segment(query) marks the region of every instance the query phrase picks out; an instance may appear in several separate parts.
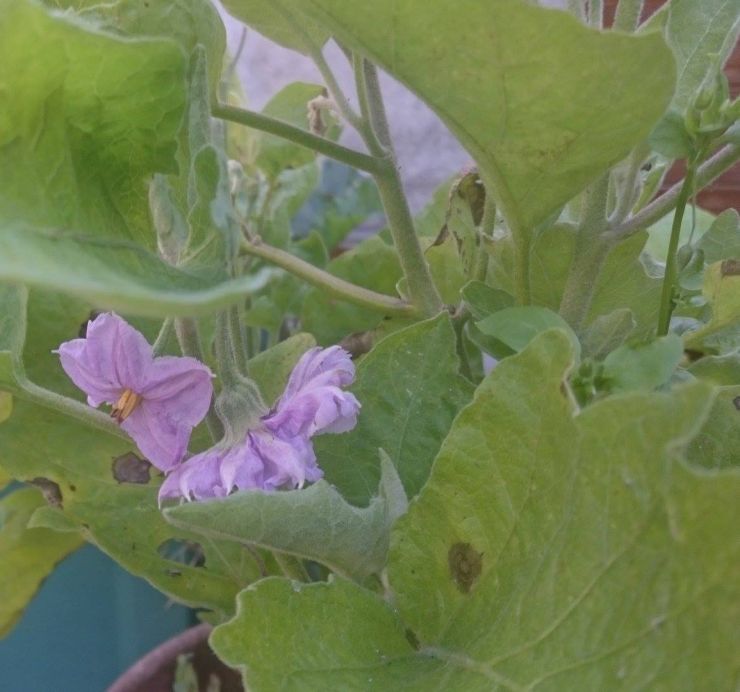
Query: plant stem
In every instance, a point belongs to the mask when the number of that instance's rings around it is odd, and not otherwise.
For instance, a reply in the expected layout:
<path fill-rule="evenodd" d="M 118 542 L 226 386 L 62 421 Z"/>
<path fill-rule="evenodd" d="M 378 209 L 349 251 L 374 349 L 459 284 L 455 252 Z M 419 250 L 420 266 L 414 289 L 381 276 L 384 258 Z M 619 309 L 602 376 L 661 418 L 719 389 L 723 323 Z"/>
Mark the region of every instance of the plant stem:
<path fill-rule="evenodd" d="M 247 253 L 261 258 L 286 270 L 311 284 L 327 291 L 332 295 L 349 302 L 393 315 L 410 316 L 415 313 L 414 306 L 400 299 L 375 292 L 353 284 L 322 270 L 307 262 L 287 252 L 264 243 L 258 238 L 242 241 L 242 250 Z"/>
<path fill-rule="evenodd" d="M 638 27 L 643 8 L 644 0 L 619 0 L 615 15 L 613 26 L 614 29 L 629 32 L 634 32 Z"/>
<path fill-rule="evenodd" d="M 687 169 L 687 173 L 678 196 L 671 232 L 666 261 L 666 265 L 662 288 L 657 331 L 657 336 L 665 336 L 669 330 L 671 316 L 675 305 L 674 298 L 678 271 L 677 264 L 677 253 L 684 211 L 693 190 L 693 181 L 697 165 L 690 161 Z"/>
<path fill-rule="evenodd" d="M 586 192 L 581 221 L 578 226 L 574 254 L 562 298 L 559 311 L 561 315 L 576 331 L 580 329 L 588 313 L 601 269 L 612 246 L 604 233 L 607 226 L 607 210 L 609 186 L 609 173 L 601 176 Z"/>
<path fill-rule="evenodd" d="M 493 236 L 497 208 L 492 195 L 487 192 L 485 196 L 484 206 L 477 246 L 472 278 L 482 282 L 485 281 L 489 263 L 489 256 L 486 246 L 486 239 L 491 239 Z"/>
<path fill-rule="evenodd" d="M 43 388 L 24 378 L 20 378 L 13 393 L 20 398 L 48 409 L 58 412 L 76 419 L 89 426 L 126 440 L 131 441 L 129 436 L 106 414 L 78 401 Z"/>
<path fill-rule="evenodd" d="M 252 111 L 225 104 L 220 103 L 213 106 L 212 113 L 214 117 L 240 124 L 272 134 L 369 173 L 373 173 L 382 167 L 383 162 L 376 157 L 348 148 L 283 121 Z"/>
<path fill-rule="evenodd" d="M 291 555 L 277 551 L 273 551 L 274 558 L 286 578 L 296 581 L 307 582 L 311 581 L 303 563 L 297 558 Z"/>
<path fill-rule="evenodd" d="M 174 320 L 175 332 L 183 355 L 195 358 L 201 362 L 205 362 L 198 327 L 194 319 L 190 318 L 177 318 Z M 223 427 L 212 406 L 206 415 L 205 421 L 211 436 L 214 442 L 222 438 L 223 434 Z"/>
<path fill-rule="evenodd" d="M 370 120 L 369 124 L 378 142 L 387 149 L 383 167 L 376 171 L 373 175 L 386 216 L 391 234 L 398 254 L 412 302 L 423 315 L 430 316 L 438 314 L 444 307 L 421 248 L 395 160 L 386 114 L 375 66 L 365 60 L 364 67 L 364 80 L 358 85 L 358 89 L 363 89 L 363 97 L 366 101 L 366 110 Z M 370 148 L 374 142 L 366 137 L 365 144 Z"/>
<path fill-rule="evenodd" d="M 676 207 L 683 187 L 683 181 L 680 181 L 633 216 L 610 230 L 609 234 L 617 240 L 623 240 L 648 227 L 660 219 Z M 696 189 L 703 188 L 736 163 L 740 158 L 740 145 L 726 145 L 701 165 L 696 171 L 695 180 Z"/>
<path fill-rule="evenodd" d="M 387 156 L 387 152 L 379 140 L 370 124 L 372 119 L 367 80 L 368 64 L 366 60 L 356 54 L 352 54 L 352 62 L 357 92 L 363 123 L 363 139 L 370 152 L 377 156 Z"/>
<path fill-rule="evenodd" d="M 646 157 L 649 151 L 645 145 L 637 145 L 630 154 L 627 160 L 627 168 L 620 190 L 618 185 L 618 198 L 615 210 L 610 219 L 613 224 L 620 223 L 625 219 L 636 202 L 636 190 L 638 177 L 642 164 Z"/>
<path fill-rule="evenodd" d="M 229 326 L 237 367 L 241 373 L 246 376 L 248 371 L 248 360 L 246 346 L 239 316 L 239 310 L 237 306 L 233 306 L 228 310 Z"/>

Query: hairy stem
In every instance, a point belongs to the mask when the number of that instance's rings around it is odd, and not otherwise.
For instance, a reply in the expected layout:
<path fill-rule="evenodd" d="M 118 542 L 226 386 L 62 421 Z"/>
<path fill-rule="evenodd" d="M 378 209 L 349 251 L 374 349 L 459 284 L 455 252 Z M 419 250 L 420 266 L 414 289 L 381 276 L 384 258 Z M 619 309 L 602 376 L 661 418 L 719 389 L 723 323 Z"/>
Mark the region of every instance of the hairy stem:
<path fill-rule="evenodd" d="M 214 117 L 240 124 L 265 132 L 272 134 L 366 172 L 373 173 L 381 168 L 383 162 L 376 157 L 349 148 L 285 122 L 253 111 L 219 103 L 213 107 L 212 112 Z"/>
<path fill-rule="evenodd" d="M 247 375 L 248 369 L 248 361 L 246 345 L 243 331 L 239 316 L 239 310 L 237 306 L 233 306 L 228 310 L 229 328 L 237 366 L 241 374 Z"/>
<path fill-rule="evenodd" d="M 200 336 L 197 324 L 193 318 L 176 318 L 174 321 L 175 332 L 183 355 L 189 356 L 195 358 L 201 362 L 205 362 Z M 223 427 L 212 406 L 211 406 L 206 416 L 205 421 L 210 434 L 214 441 L 221 439 L 223 435 Z"/>
<path fill-rule="evenodd" d="M 605 236 L 609 183 L 609 174 L 604 174 L 586 191 L 583 211 L 581 221 L 578 227 L 574 255 L 569 272 L 559 310 L 562 317 L 577 331 L 581 328 L 590 308 L 598 277 L 604 262 L 611 248 L 610 241 Z"/>
<path fill-rule="evenodd" d="M 158 335 L 152 347 L 152 350 L 155 356 L 161 355 L 174 332 L 174 322 L 173 318 L 166 318 L 163 322 Z"/>
<path fill-rule="evenodd" d="M 400 299 L 373 291 L 353 284 L 322 270 L 307 262 L 283 250 L 271 246 L 263 242 L 258 237 L 251 240 L 242 240 L 242 251 L 248 254 L 256 256 L 280 267 L 311 284 L 325 290 L 332 295 L 358 305 L 394 315 L 411 316 L 415 311 L 414 306 Z"/>
<path fill-rule="evenodd" d="M 644 0 L 619 0 L 615 15 L 613 26 L 614 29 L 629 32 L 633 32 L 637 29 L 643 8 Z"/>
<path fill-rule="evenodd" d="M 662 195 L 647 205 L 639 212 L 622 223 L 615 226 L 608 233 L 618 240 L 623 240 L 655 223 L 677 206 L 684 181 L 677 183 Z M 703 188 L 740 160 L 740 145 L 726 145 L 696 169 L 695 184 L 696 189 Z"/>
<path fill-rule="evenodd" d="M 690 163 L 677 200 L 671 231 L 662 288 L 658 320 L 657 335 L 662 336 L 666 335 L 669 329 L 671 316 L 675 306 L 675 299 L 676 281 L 678 272 L 677 261 L 677 251 L 684 211 L 693 190 L 693 182 L 696 166 Z"/>
<path fill-rule="evenodd" d="M 20 398 L 43 407 L 63 414 L 76 419 L 91 427 L 130 441 L 129 437 L 113 420 L 110 416 L 87 405 L 65 396 L 56 393 L 39 386 L 24 378 L 20 378 L 16 389 L 12 393 Z"/>

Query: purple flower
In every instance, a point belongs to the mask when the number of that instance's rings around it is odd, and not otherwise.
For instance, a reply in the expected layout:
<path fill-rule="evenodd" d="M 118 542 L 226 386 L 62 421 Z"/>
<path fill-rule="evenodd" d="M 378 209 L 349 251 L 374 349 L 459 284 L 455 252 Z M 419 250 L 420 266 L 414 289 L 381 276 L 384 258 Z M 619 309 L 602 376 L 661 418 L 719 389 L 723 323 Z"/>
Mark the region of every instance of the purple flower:
<path fill-rule="evenodd" d="M 258 489 L 262 490 L 293 489 L 321 478 L 322 473 L 318 466 L 310 438 L 315 434 L 344 432 L 355 426 L 360 404 L 352 394 L 340 388 L 353 382 L 354 366 L 347 352 L 337 346 L 326 349 L 314 348 L 303 355 L 291 374 L 285 391 L 273 409 L 236 444 L 220 444 L 192 458 L 170 473 L 160 489 L 159 500 L 180 497 L 197 500 L 225 496 L 236 490 Z"/>
<path fill-rule="evenodd" d="M 88 324 L 86 337 L 62 343 L 57 351 L 63 368 L 74 384 L 87 394 L 88 405 L 97 407 L 104 403 L 112 405 L 111 415 L 133 439 L 144 456 L 160 470 L 169 471 L 180 463 L 185 454 L 192 428 L 201 422 L 209 408 L 213 390 L 209 368 L 195 359 L 187 357 L 154 357 L 151 347 L 144 336 L 114 313 L 104 313 Z"/>

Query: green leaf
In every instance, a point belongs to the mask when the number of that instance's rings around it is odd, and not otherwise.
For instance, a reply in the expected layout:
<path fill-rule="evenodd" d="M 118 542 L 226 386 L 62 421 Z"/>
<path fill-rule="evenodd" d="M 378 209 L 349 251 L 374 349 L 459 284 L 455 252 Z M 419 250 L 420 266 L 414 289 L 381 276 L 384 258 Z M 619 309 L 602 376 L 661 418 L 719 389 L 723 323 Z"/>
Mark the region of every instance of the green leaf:
<path fill-rule="evenodd" d="M 740 385 L 720 388 L 712 408 L 706 421 L 687 449 L 687 459 L 692 463 L 698 466 L 711 469 L 719 469 L 740 466 L 740 460 L 740 405 Z"/>
<path fill-rule="evenodd" d="M 740 350 L 720 356 L 707 356 L 695 362 L 690 366 L 689 371 L 695 376 L 721 386 L 740 385 Z"/>
<path fill-rule="evenodd" d="M 328 296 L 325 291 L 316 288 L 310 290 L 306 295 L 301 315 L 302 328 L 315 335 L 319 344 L 324 345 L 336 343 L 350 333 L 366 331 L 375 327 L 383 320 L 383 313 L 372 309 L 359 307 L 339 300 L 332 296 Z M 374 236 L 366 240 L 356 247 L 331 261 L 326 268 L 330 273 L 358 285 L 389 295 L 396 295 L 396 285 L 402 275 L 399 259 L 394 249 L 378 237 Z"/>
<path fill-rule="evenodd" d="M 740 216 L 735 209 L 727 209 L 716 217 L 707 231 L 702 236 L 696 246 L 703 251 L 705 261 L 710 264 L 726 259 L 740 259 Z"/>
<path fill-rule="evenodd" d="M 682 159 L 691 157 L 694 151 L 694 146 L 691 136 L 687 130 L 683 115 L 675 111 L 670 111 L 661 119 L 651 133 L 648 140 L 652 149 L 668 159 Z"/>
<path fill-rule="evenodd" d="M 378 450 L 384 449 L 395 464 L 407 493 L 410 497 L 419 492 L 427 477 L 433 460 L 454 417 L 471 396 L 473 386 L 458 374 L 459 363 L 455 353 L 455 336 L 448 317 L 444 316 L 418 323 L 392 334 L 379 342 L 358 366 L 355 383 L 350 389 L 362 405 L 357 425 L 351 432 L 340 435 L 327 435 L 316 438 L 315 447 L 319 463 L 328 481 L 336 486 L 349 502 L 365 505 L 375 492 L 380 474 Z"/>
<path fill-rule="evenodd" d="M 711 227 L 715 221 L 714 215 L 697 207 L 688 206 L 683 217 L 679 239 L 679 247 L 688 243 L 690 237 L 695 241 L 699 240 Z M 644 250 L 657 260 L 664 263 L 667 255 L 673 219 L 673 214 L 668 214 L 648 229 L 649 236 Z"/>
<path fill-rule="evenodd" d="M 512 295 L 500 289 L 493 288 L 479 281 L 471 281 L 462 289 L 462 296 L 472 315 L 475 320 L 480 320 L 500 310 L 514 306 L 515 301 Z"/>
<path fill-rule="evenodd" d="M 9 387 L 14 387 L 22 376 L 22 368 L 21 359 L 26 332 L 26 309 L 28 293 L 24 287 L 0 284 L 0 384 Z"/>
<path fill-rule="evenodd" d="M 611 165 L 622 159 L 634 145 L 643 140 L 666 108 L 673 91 L 674 64 L 671 53 L 659 34 L 636 36 L 591 30 L 570 15 L 516 0 L 464 4 L 464 9 L 449 3 L 428 4 L 421 15 L 416 4 L 385 0 L 359 4 L 338 0 L 304 0 L 288 3 L 283 0 L 279 6 L 309 11 L 345 45 L 359 50 L 400 80 L 432 107 L 474 157 L 484 178 L 491 182 L 500 209 L 516 229 L 528 230 L 545 219 Z"/>
<path fill-rule="evenodd" d="M 586 332 L 583 339 L 583 349 L 585 355 L 598 360 L 602 359 L 613 350 L 620 346 L 633 331 L 636 326 L 634 316 L 631 310 L 627 308 L 619 308 L 614 311 L 596 318 Z"/>
<path fill-rule="evenodd" d="M 227 0 L 223 3 L 225 8 L 230 14 L 256 30 L 261 34 L 284 47 L 303 53 L 308 54 L 322 47 L 330 37 L 330 32 L 313 21 L 296 7 L 291 5 L 286 8 L 269 0 Z"/>
<path fill-rule="evenodd" d="M 28 521 L 32 513 L 45 503 L 39 492 L 31 487 L 14 491 L 0 500 L 0 638 L 8 635 L 43 582 L 61 560 L 80 547 L 83 542 L 79 536 L 59 533 L 44 528 L 27 528 Z"/>
<path fill-rule="evenodd" d="M 92 19 L 103 21 L 106 26 L 130 36 L 168 37 L 176 41 L 183 49 L 187 55 L 191 55 L 198 44 L 204 47 L 207 56 L 208 74 L 211 94 L 214 95 L 218 86 L 226 47 L 226 30 L 215 6 L 207 0 L 120 0 L 109 4 L 93 4 L 89 11 Z"/>
<path fill-rule="evenodd" d="M 146 249 L 129 242 L 66 234 L 36 229 L 20 224 L 0 228 L 0 280 L 24 283 L 34 287 L 58 291 L 84 299 L 102 308 L 114 309 L 126 313 L 162 317 L 178 315 L 205 314 L 234 303 L 262 287 L 270 276 L 266 271 L 229 280 L 223 273 L 179 269 L 165 263 Z"/>
<path fill-rule="evenodd" d="M 127 237 L 152 246 L 145 180 L 151 173 L 175 171 L 176 138 L 185 106 L 185 63 L 181 49 L 174 41 L 146 38 L 132 39 L 105 33 L 78 20 L 47 12 L 41 5 L 21 0 L 0 0 L 0 64 L 14 68 L 3 70 L 0 80 L 0 168 L 12 172 L 0 190 L 0 220 L 19 219 L 39 227 L 71 229 L 90 234 Z"/>
<path fill-rule="evenodd" d="M 546 308 L 531 306 L 506 308 L 494 313 L 480 321 L 476 322 L 476 326 L 484 335 L 493 337 L 503 343 L 515 352 L 523 350 L 531 340 L 541 333 L 553 328 L 563 329 L 570 337 L 576 349 L 580 348 L 578 340 L 565 320 L 556 313 Z"/>
<path fill-rule="evenodd" d="M 343 579 L 322 583 L 303 584 L 273 577 L 239 593 L 236 619 L 216 628 L 209 641 L 221 659 L 231 666 L 241 668 L 254 691 L 276 690 L 328 690 L 409 689 L 404 678 L 395 676 L 399 660 L 414 653 L 395 612 L 377 595 Z M 326 615 L 352 617 L 355 626 L 346 628 L 331 626 Z M 382 672 L 388 666 L 393 672 Z"/>
<path fill-rule="evenodd" d="M 309 122 L 307 114 L 309 102 L 325 93 L 325 86 L 301 82 L 295 82 L 285 87 L 272 98 L 263 109 L 263 114 L 307 130 Z M 256 160 L 256 166 L 266 173 L 269 178 L 274 178 L 286 168 L 297 168 L 314 160 L 316 156 L 315 152 L 282 138 L 273 135 L 261 134 L 259 141 L 259 153 Z M 325 136 L 331 139 L 337 139 L 341 130 L 333 119 L 333 115 L 325 115 L 333 122 Z"/>
<path fill-rule="evenodd" d="M 144 578 L 157 588 L 176 600 L 195 607 L 204 607 L 227 613 L 232 612 L 236 593 L 264 574 L 264 565 L 252 554 L 233 544 L 208 540 L 191 533 L 176 530 L 166 523 L 157 505 L 157 484 L 118 482 L 113 478 L 113 460 L 133 451 L 132 443 L 82 425 L 71 419 L 18 399 L 12 417 L 2 425 L 3 431 L 0 435 L 0 465 L 14 477 L 23 480 L 43 478 L 58 486 L 60 509 L 37 516 L 33 524 L 68 531 L 74 527 L 87 540 L 97 546 L 133 574 Z M 164 550 L 171 543 L 184 541 L 200 545 L 206 564 L 194 563 L 185 564 Z"/>
<path fill-rule="evenodd" d="M 390 459 L 386 457 L 381 460 L 381 476 L 379 492 L 365 509 L 352 506 L 331 485 L 322 480 L 304 489 L 274 493 L 255 491 L 240 492 L 218 501 L 190 503 L 165 510 L 165 518 L 176 527 L 217 539 L 233 541 L 279 551 L 322 563 L 337 573 L 360 580 L 381 572 L 386 563 L 391 525 L 407 510 L 407 500 L 400 480 Z"/>
<path fill-rule="evenodd" d="M 678 450 L 686 444 L 709 410 L 711 391 L 698 383 L 668 394 L 638 393 L 606 398 L 576 415 L 562 384 L 574 361 L 572 346 L 564 334 L 552 330 L 535 339 L 525 351 L 501 363 L 477 390 L 475 400 L 458 416 L 440 452 L 426 487 L 394 529 L 388 578 L 393 605 L 366 590 L 344 581 L 304 586 L 281 580 L 266 580 L 240 594 L 237 618 L 215 630 L 211 643 L 230 665 L 239 666 L 252 689 L 389 689 L 446 691 L 548 689 L 730 689 L 734 683 L 735 646 L 738 546 L 727 540 L 735 531 L 740 478 L 734 473 L 695 473 L 674 460 Z M 337 629 L 324 614 L 340 614 L 347 627 Z"/>
<path fill-rule="evenodd" d="M 682 113 L 688 108 L 708 73 L 712 70 L 722 66 L 734 48 L 740 29 L 740 5 L 734 0 L 672 0 L 668 8 L 665 20 L 665 32 L 667 40 L 673 50 L 678 69 L 677 84 L 672 106 Z"/>
<path fill-rule="evenodd" d="M 10 417 L 13 407 L 13 399 L 11 394 L 0 390 L 0 424 Z M 0 489 L 6 485 L 5 478 L 2 471 L 0 469 Z"/>
<path fill-rule="evenodd" d="M 282 393 L 285 388 L 289 376 L 297 362 L 304 352 L 315 346 L 316 342 L 312 335 L 304 333 L 299 333 L 260 353 L 249 360 L 248 365 L 249 376 L 257 383 L 265 401 L 270 405 L 274 403 Z"/>
<path fill-rule="evenodd" d="M 606 389 L 613 392 L 622 392 L 636 390 L 650 390 L 661 387 L 670 380 L 683 356 L 683 345 L 680 337 L 674 334 L 670 334 L 645 343 L 626 344 L 609 353 L 603 364 L 602 376 Z"/>
<path fill-rule="evenodd" d="M 684 337 L 686 347 L 691 349 L 700 350 L 706 345 L 711 346 L 712 340 L 721 335 L 723 331 L 736 329 L 740 320 L 740 260 L 725 260 L 711 265 L 705 271 L 704 278 L 703 295 L 711 305 L 712 313 L 709 322 L 695 331 L 686 333 Z"/>

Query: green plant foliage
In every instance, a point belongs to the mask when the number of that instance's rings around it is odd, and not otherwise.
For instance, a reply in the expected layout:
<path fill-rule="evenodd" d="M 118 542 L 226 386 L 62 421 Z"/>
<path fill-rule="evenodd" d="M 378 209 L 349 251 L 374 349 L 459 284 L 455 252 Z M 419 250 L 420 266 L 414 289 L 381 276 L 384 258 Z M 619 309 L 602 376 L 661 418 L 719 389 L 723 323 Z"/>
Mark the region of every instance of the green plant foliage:
<path fill-rule="evenodd" d="M 307 130 L 309 125 L 308 114 L 308 103 L 325 93 L 325 88 L 319 85 L 301 82 L 295 82 L 285 87 L 268 102 L 262 112 L 269 116 Z M 309 163 L 315 159 L 315 152 L 276 136 L 263 134 L 259 139 L 259 152 L 254 164 L 272 178 L 276 177 L 281 171 L 290 168 L 297 168 Z M 324 136 L 335 140 L 341 132 L 332 113 L 323 112 L 328 131 Z"/>
<path fill-rule="evenodd" d="M 740 216 L 735 209 L 728 209 L 716 217 L 706 233 L 702 235 L 697 244 L 698 249 L 702 250 L 706 263 L 711 264 L 726 259 L 740 259 Z"/>
<path fill-rule="evenodd" d="M 533 341 L 525 351 L 501 363 L 478 390 L 474 402 L 460 414 L 442 448 L 428 484 L 394 530 L 389 573 L 396 610 L 369 592 L 341 581 L 295 589 L 286 581 L 267 581 L 242 593 L 237 618 L 216 630 L 211 642 L 228 663 L 245 668 L 245 678 L 255 689 L 366 689 L 369 685 L 380 689 L 453 690 L 523 689 L 535 686 L 552 689 L 633 689 L 646 681 L 660 689 L 725 688 L 732 685 L 733 623 L 726 606 L 737 596 L 737 549 L 725 542 L 733 527 L 733 501 L 739 490 L 737 476 L 696 474 L 675 459 L 677 447 L 685 445 L 706 414 L 711 400 L 708 388 L 698 383 L 668 395 L 636 393 L 604 400 L 575 416 L 561 383 L 573 360 L 572 346 L 564 333 L 549 331 Z M 351 626 L 323 652 L 324 630 L 302 624 L 319 622 L 318 612 L 338 612 Z M 327 623 L 326 637 L 339 630 Z"/>
<path fill-rule="evenodd" d="M 357 427 L 343 435 L 318 437 L 315 442 L 317 457 L 328 481 L 337 487 L 349 502 L 365 505 L 375 494 L 380 474 L 378 450 L 383 449 L 393 462 L 409 496 L 417 494 L 427 478 L 432 462 L 453 419 L 472 394 L 472 386 L 458 374 L 459 364 L 454 348 L 455 338 L 448 316 L 440 317 L 416 324 L 390 335 L 380 342 L 359 364 L 355 383 L 351 390 L 363 405 Z"/>
<path fill-rule="evenodd" d="M 698 207 L 688 206 L 682 220 L 678 246 L 688 243 L 690 238 L 701 243 L 701 238 L 711 227 L 715 221 L 714 215 L 707 212 Z M 664 263 L 667 255 L 668 247 L 673 219 L 673 214 L 668 214 L 648 229 L 648 238 L 643 249 L 657 260 Z"/>
<path fill-rule="evenodd" d="M 46 504 L 38 490 L 27 488 L 17 490 L 0 499 L 0 639 L 10 632 L 45 579 L 58 563 L 79 547 L 83 542 L 79 536 L 71 534 L 63 535 L 45 528 L 27 528 L 29 518 L 38 507 Z"/>
<path fill-rule="evenodd" d="M 185 63 L 181 49 L 172 40 L 124 39 L 46 11 L 42 6 L 23 0 L 3 0 L 0 6 L 0 65 L 14 67 L 0 72 L 0 90 L 5 95 L 0 102 L 0 169 L 13 171 L 0 189 L 0 236 L 6 235 L 5 220 L 20 218 L 37 227 L 74 229 L 78 232 L 132 239 L 151 245 L 154 240 L 149 230 L 146 190 L 142 180 L 153 172 L 175 171 L 176 136 L 183 116 Z M 43 46 L 43 50 L 28 51 L 31 45 Z"/>
<path fill-rule="evenodd" d="M 319 344 L 325 345 L 337 342 L 350 333 L 366 331 L 375 328 L 383 319 L 383 313 L 367 308 L 363 308 L 339 300 L 318 289 L 311 289 L 306 295 L 301 314 L 301 323 L 303 328 L 315 335 Z M 402 275 L 398 257 L 394 249 L 378 237 L 373 237 L 333 260 L 326 267 L 330 273 L 358 285 L 389 295 L 396 294 L 396 285 Z"/>
<path fill-rule="evenodd" d="M 512 224 L 526 230 L 544 219 L 584 187 L 591 179 L 619 160 L 647 135 L 671 99 L 674 68 L 670 51 L 657 33 L 639 37 L 615 33 L 604 35 L 587 28 L 570 15 L 514 0 L 501 0 L 495 3 L 469 3 L 464 9 L 448 4 L 426 6 L 421 21 L 418 6 L 388 0 L 358 5 L 340 0 L 304 0 L 289 4 L 293 8 L 310 12 L 348 45 L 366 54 L 414 91 L 437 112 L 477 161 L 483 177 L 491 181 L 502 210 Z M 439 78 L 454 73 L 454 79 Z"/>
<path fill-rule="evenodd" d="M 740 312 L 740 260 L 725 260 L 711 265 L 705 272 L 704 278 L 703 295 L 711 306 L 711 320 L 697 330 L 686 334 L 684 342 L 686 347 L 701 350 L 705 348 L 718 348 L 723 350 L 723 337 L 727 337 L 728 341 L 736 348 L 738 344 L 736 334 Z"/>
<path fill-rule="evenodd" d="M 276 401 L 284 389 L 291 371 L 303 353 L 317 344 L 315 340 L 310 334 L 299 333 L 257 355 L 248 362 L 249 375 L 258 385 L 265 401 L 270 405 Z"/>
<path fill-rule="evenodd" d="M 0 279 L 11 282 L 21 282 L 40 289 L 57 290 L 93 303 L 100 307 L 148 316 L 190 315 L 208 313 L 233 303 L 264 286 L 269 276 L 268 271 L 230 279 L 221 271 L 185 271 L 165 263 L 147 249 L 124 240 L 98 239 L 87 236 L 73 236 L 52 231 L 37 231 L 20 223 L 0 229 Z"/>
<path fill-rule="evenodd" d="M 635 320 L 632 311 L 627 308 L 619 308 L 614 311 L 596 318 L 584 335 L 583 342 L 584 355 L 597 359 L 602 359 L 613 350 L 620 346 L 633 331 L 635 327 Z"/>
<path fill-rule="evenodd" d="M 477 322 L 476 326 L 484 335 L 495 338 L 514 352 L 522 351 L 531 340 L 541 333 L 553 328 L 560 328 L 569 334 L 576 350 L 581 349 L 577 338 L 563 318 L 556 313 L 546 308 L 531 306 L 505 308 L 494 313 Z"/>
<path fill-rule="evenodd" d="M 693 464 L 710 469 L 721 469 L 740 465 L 740 389 L 740 385 L 721 387 L 705 423 L 690 445 L 687 451 L 687 457 Z"/>
<path fill-rule="evenodd" d="M 330 37 L 330 32 L 316 23 L 293 5 L 286 6 L 269 0 L 227 0 L 224 5 L 228 12 L 268 38 L 285 47 L 307 54 L 320 49 Z"/>
<path fill-rule="evenodd" d="M 661 15 L 654 18 L 653 22 L 664 25 L 666 38 L 674 53 L 678 70 L 676 89 L 673 100 L 673 107 L 682 112 L 687 109 L 710 71 L 723 64 L 733 49 L 740 31 L 740 6 L 733 0 L 703 0 L 699 3 L 692 0 L 672 0 Z"/>
<path fill-rule="evenodd" d="M 620 392 L 636 390 L 649 390 L 660 387 L 670 380 L 683 356 L 683 346 L 680 337 L 672 334 L 644 343 L 626 344 L 614 350 L 606 357 L 603 363 L 602 377 L 605 388 L 614 392 Z"/>
<path fill-rule="evenodd" d="M 262 575 L 259 562 L 241 547 L 206 540 L 191 533 L 177 530 L 167 524 L 158 509 L 156 484 L 120 483 L 113 478 L 112 465 L 115 459 L 134 451 L 131 443 L 86 427 L 61 415 L 18 400 L 11 418 L 3 424 L 3 433 L 0 437 L 0 465 L 15 478 L 25 480 L 43 478 L 58 486 L 60 509 L 46 514 L 34 525 L 66 531 L 74 530 L 108 554 L 130 572 L 146 579 L 157 588 L 181 602 L 224 612 L 231 612 L 235 593 Z M 205 556 L 205 565 L 186 564 L 162 555 L 157 550 L 171 540 L 199 543 Z"/>
<path fill-rule="evenodd" d="M 379 574 L 385 566 L 392 524 L 407 510 L 407 499 L 399 477 L 390 459 L 381 458 L 381 476 L 378 495 L 372 499 L 368 507 L 361 509 L 348 504 L 335 488 L 322 480 L 305 489 L 279 493 L 241 492 L 222 500 L 187 504 L 165 510 L 165 517 L 174 526 L 215 539 L 233 541 L 275 550 L 322 563 L 338 574 L 361 580 L 373 574 Z"/>

